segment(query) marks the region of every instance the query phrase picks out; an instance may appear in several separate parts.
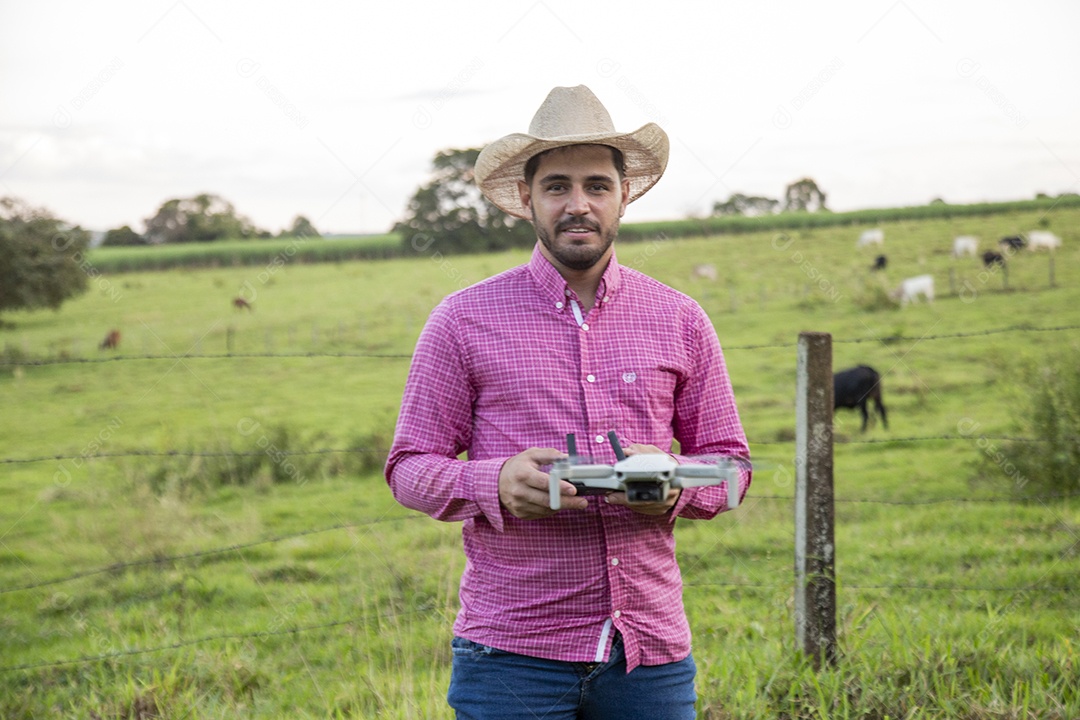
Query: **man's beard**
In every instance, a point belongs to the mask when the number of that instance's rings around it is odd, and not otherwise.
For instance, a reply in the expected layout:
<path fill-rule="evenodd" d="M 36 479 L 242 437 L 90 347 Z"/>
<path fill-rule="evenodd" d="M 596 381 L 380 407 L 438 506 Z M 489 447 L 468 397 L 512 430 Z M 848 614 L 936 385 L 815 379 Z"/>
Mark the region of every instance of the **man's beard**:
<path fill-rule="evenodd" d="M 554 240 L 545 227 L 538 223 L 534 209 L 533 219 L 538 238 L 554 259 L 567 268 L 578 271 L 583 271 L 592 268 L 605 254 L 613 243 L 617 236 L 619 225 L 618 220 L 602 236 L 603 241 L 600 246 L 584 245 L 569 245 L 562 247 L 556 246 Z M 555 226 L 556 235 L 567 228 L 583 226 L 595 231 L 600 232 L 599 225 L 594 222 L 573 219 L 562 221 Z"/>

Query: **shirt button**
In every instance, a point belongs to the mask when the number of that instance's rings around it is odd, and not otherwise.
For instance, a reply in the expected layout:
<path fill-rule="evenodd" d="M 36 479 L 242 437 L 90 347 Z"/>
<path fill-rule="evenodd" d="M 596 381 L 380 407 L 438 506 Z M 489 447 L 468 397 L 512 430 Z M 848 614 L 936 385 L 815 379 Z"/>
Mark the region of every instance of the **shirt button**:
<path fill-rule="evenodd" d="M 565 305 L 561 302 L 557 302 L 556 301 L 555 306 L 558 309 L 562 309 L 564 306 Z"/>
<path fill-rule="evenodd" d="M 597 435 L 595 439 L 596 443 L 601 443 L 605 442 L 606 438 L 605 437 L 601 435 Z"/>
<path fill-rule="evenodd" d="M 581 329 L 584 331 L 588 331 L 589 330 L 589 326 L 588 323 L 584 323 L 581 325 Z"/>
<path fill-rule="evenodd" d="M 615 612 L 614 610 L 613 616 L 616 618 L 620 618 L 621 616 L 621 612 L 620 610 L 616 610 Z"/>
<path fill-rule="evenodd" d="M 618 558 L 612 558 L 611 560 L 611 564 L 612 566 L 616 566 L 620 563 L 619 562 Z"/>
<path fill-rule="evenodd" d="M 602 302 L 605 303 L 609 302 L 610 298 L 610 297 L 605 295 L 602 299 Z"/>
<path fill-rule="evenodd" d="M 596 379 L 594 375 L 590 374 L 586 376 L 586 378 L 589 383 L 593 383 Z"/>
<path fill-rule="evenodd" d="M 565 288 L 564 293 L 567 297 L 571 297 L 571 293 L 570 289 L 566 289 Z"/>

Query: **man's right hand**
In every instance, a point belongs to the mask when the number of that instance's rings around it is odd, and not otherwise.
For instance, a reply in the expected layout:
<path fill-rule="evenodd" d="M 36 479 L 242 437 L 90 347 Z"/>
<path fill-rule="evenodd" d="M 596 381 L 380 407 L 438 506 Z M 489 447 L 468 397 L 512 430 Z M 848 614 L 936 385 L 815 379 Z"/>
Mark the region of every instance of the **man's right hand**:
<path fill-rule="evenodd" d="M 549 476 L 538 468 L 567 457 L 566 453 L 550 448 L 531 448 L 505 461 L 500 471 L 498 482 L 500 503 L 514 516 L 521 519 L 533 519 L 551 516 L 557 511 L 550 509 Z M 584 510 L 588 505 L 587 499 L 575 497 L 576 489 L 568 481 L 561 481 L 561 509 Z"/>

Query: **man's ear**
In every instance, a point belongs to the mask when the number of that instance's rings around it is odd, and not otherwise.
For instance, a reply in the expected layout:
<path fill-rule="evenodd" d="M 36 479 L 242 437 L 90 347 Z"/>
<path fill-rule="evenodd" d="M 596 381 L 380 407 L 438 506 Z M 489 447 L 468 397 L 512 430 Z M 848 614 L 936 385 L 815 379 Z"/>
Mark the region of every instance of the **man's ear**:
<path fill-rule="evenodd" d="M 628 178 L 623 178 L 621 182 L 621 188 L 622 192 L 621 197 L 621 205 L 619 215 L 620 219 L 625 212 L 628 202 L 630 191 L 630 182 Z"/>
<path fill-rule="evenodd" d="M 518 188 L 522 206 L 526 215 L 531 214 L 531 190 L 528 184 L 522 180 L 518 180 Z"/>

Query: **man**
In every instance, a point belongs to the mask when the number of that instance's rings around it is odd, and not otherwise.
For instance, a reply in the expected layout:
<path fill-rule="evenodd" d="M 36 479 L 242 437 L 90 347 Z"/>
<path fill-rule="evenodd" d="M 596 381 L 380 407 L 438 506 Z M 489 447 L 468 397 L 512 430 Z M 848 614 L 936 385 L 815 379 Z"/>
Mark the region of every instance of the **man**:
<path fill-rule="evenodd" d="M 474 172 L 482 193 L 503 211 L 532 222 L 539 239 L 530 262 L 446 297 L 431 315 L 416 346 L 385 477 L 400 503 L 445 521 L 462 521 L 466 565 L 461 582 L 449 700 L 460 718 L 693 718 L 695 669 L 672 536 L 675 518 L 709 519 L 727 507 L 724 487 L 674 489 L 658 502 L 629 504 L 624 493 L 577 497 L 571 483 L 561 482 L 561 510 L 550 510 L 547 468 L 567 455 L 566 434 L 574 432 L 595 463 L 617 460 L 606 434 L 613 429 L 626 454 L 670 452 L 676 439 L 680 442 L 679 462 L 695 462 L 694 456 L 749 456 L 717 336 L 707 316 L 693 300 L 616 261 L 614 243 L 626 206 L 654 185 L 667 166 L 668 136 L 652 122 L 631 133 L 616 133 L 606 110 L 587 87 L 553 89 L 533 119 L 529 134 L 509 135 L 482 150 Z M 737 492 L 746 494 L 751 472 L 742 469 Z"/>

